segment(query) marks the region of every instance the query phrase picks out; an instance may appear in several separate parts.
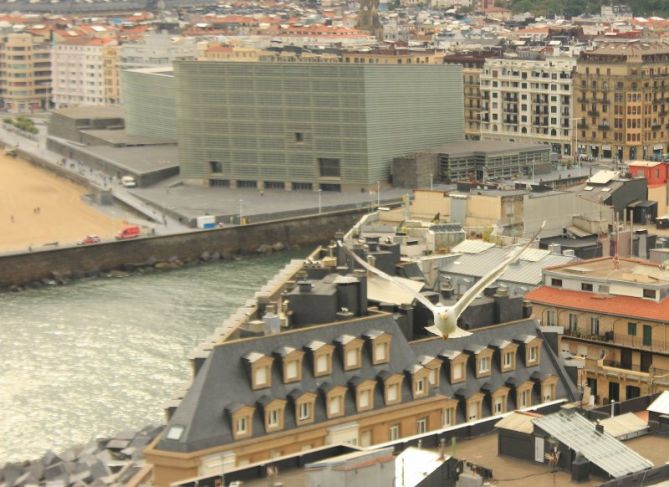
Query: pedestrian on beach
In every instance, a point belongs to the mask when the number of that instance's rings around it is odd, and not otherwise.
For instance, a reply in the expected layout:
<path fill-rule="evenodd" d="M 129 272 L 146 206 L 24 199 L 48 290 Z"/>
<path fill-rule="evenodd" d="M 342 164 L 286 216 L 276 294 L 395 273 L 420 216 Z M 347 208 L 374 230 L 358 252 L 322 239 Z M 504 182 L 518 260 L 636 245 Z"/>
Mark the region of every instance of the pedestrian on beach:
<path fill-rule="evenodd" d="M 10 216 L 10 220 L 13 224 L 15 220 L 13 215 Z"/>

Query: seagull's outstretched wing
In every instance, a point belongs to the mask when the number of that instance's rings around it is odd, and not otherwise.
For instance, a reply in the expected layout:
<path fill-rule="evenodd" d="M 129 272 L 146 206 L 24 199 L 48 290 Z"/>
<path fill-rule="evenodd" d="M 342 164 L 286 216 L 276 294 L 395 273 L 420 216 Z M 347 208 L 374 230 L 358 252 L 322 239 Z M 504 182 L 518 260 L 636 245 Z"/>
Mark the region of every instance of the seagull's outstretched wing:
<path fill-rule="evenodd" d="M 377 268 L 369 264 L 344 244 L 340 242 L 337 242 L 357 263 L 370 272 L 374 273 L 380 277 L 393 283 L 412 295 L 432 312 L 436 312 L 435 305 L 432 303 L 424 296 L 407 286 L 398 279 L 396 279 Z"/>
<path fill-rule="evenodd" d="M 542 231 L 546 222 L 544 221 L 539 229 L 525 245 L 503 261 L 487 274 L 475 283 L 471 288 L 466 291 L 456 303 L 452 307 L 457 319 L 478 295 L 486 288 L 497 280 L 506 270 L 509 265 L 520 257 L 523 252 L 530 246 Z"/>
<path fill-rule="evenodd" d="M 377 211 L 375 212 L 369 213 L 359 219 L 359 220 L 344 236 L 344 242 L 347 242 L 353 239 L 359 232 L 360 228 L 370 219 L 374 216 L 376 216 L 380 213 Z"/>

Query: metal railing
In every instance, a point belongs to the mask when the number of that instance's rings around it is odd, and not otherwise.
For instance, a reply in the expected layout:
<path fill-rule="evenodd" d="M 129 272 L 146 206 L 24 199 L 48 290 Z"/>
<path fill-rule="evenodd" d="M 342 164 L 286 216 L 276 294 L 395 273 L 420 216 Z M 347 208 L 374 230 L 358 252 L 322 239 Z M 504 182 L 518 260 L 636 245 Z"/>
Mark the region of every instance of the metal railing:
<path fill-rule="evenodd" d="M 669 353 L 669 342 L 658 340 L 653 340 L 649 343 L 645 342 L 643 337 L 621 334 L 610 332 L 606 332 L 599 334 L 586 333 L 580 330 L 573 330 L 565 327 L 564 331 L 564 335 L 585 340 L 600 342 L 611 343 L 625 347 L 646 351 L 665 353 Z"/>

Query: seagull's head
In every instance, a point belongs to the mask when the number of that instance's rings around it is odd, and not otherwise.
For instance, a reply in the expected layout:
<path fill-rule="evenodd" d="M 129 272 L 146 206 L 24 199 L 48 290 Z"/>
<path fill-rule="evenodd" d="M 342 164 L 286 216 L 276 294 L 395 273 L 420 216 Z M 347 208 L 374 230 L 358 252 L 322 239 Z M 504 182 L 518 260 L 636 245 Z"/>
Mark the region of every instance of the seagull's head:
<path fill-rule="evenodd" d="M 443 321 L 446 321 L 448 316 L 448 314 L 446 310 L 443 310 L 438 313 L 439 318 Z"/>

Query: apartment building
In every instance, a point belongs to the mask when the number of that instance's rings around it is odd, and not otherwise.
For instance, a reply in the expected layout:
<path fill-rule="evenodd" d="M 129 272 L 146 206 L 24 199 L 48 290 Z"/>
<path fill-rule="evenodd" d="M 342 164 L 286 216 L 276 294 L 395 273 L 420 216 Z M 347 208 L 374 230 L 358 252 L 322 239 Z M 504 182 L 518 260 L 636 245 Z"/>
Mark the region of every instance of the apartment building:
<path fill-rule="evenodd" d="M 485 61 L 486 57 L 485 53 L 473 54 L 458 54 L 446 55 L 443 59 L 444 63 L 451 64 L 459 64 L 463 66 L 464 106 L 465 128 L 465 135 L 467 139 L 474 140 L 480 140 L 481 128 L 480 122 L 481 118 L 481 82 L 480 77 Z"/>
<path fill-rule="evenodd" d="M 86 106 L 112 104 L 118 103 L 118 70 L 113 60 L 115 54 L 116 40 L 109 38 L 78 38 L 68 40 L 54 46 L 52 51 L 53 87 L 53 103 L 57 108 L 86 105 Z"/>
<path fill-rule="evenodd" d="M 565 329 L 560 348 L 584 360 L 582 386 L 588 385 L 598 404 L 613 400 L 620 401 L 669 389 L 669 323 L 669 270 L 646 261 L 607 257 L 544 269 L 543 285 L 527 294 L 525 298 L 533 304 L 533 316 L 547 326 L 560 326 Z"/>
<path fill-rule="evenodd" d="M 23 113 L 35 110 L 44 110 L 50 108 L 51 86 L 51 72 L 50 45 L 44 38 L 26 33 L 13 33 L 2 36 L 0 43 L 0 106 L 3 110 L 13 113 Z"/>
<path fill-rule="evenodd" d="M 119 47 L 119 66 L 121 70 L 132 69 L 137 69 L 162 66 L 171 67 L 174 60 L 179 59 L 195 59 L 198 54 L 198 48 L 196 39 L 181 37 L 176 37 L 171 35 L 166 32 L 150 32 L 138 41 L 124 44 Z"/>
<path fill-rule="evenodd" d="M 144 451 L 147 462 L 153 466 L 153 481 L 158 487 L 196 476 L 217 475 L 242 466 L 335 444 L 370 446 L 469 423 L 517 409 L 525 409 L 561 399 L 572 401 L 577 397 L 574 385 L 536 321 L 527 319 L 476 328 L 472 336 L 445 340 L 436 337 L 413 340 L 414 332 L 424 329 L 426 314 L 389 292 L 364 271 L 340 272 L 347 259 L 324 252 L 319 254 L 325 267 L 310 266 L 264 295 L 256 310 L 247 307 L 236 315 L 244 327 L 254 326 L 256 336 L 229 333 L 203 353 L 194 354 L 194 382 L 179 402 L 168 407 L 169 422 L 163 434 Z M 400 254 L 377 249 L 368 253 L 394 266 Z M 368 304 L 374 289 L 382 294 L 383 311 Z"/>
<path fill-rule="evenodd" d="M 598 158 L 626 160 L 647 160 L 662 157 L 669 149 L 669 42 L 636 39 L 605 43 L 592 51 L 584 51 L 579 56 L 574 79 L 574 116 L 578 121 L 578 153 Z"/>
<path fill-rule="evenodd" d="M 507 140 L 529 142 L 540 142 L 550 145 L 555 154 L 570 155 L 572 146 L 572 80 L 576 60 L 568 58 L 547 58 L 542 60 L 504 59 L 487 59 L 480 76 L 481 92 L 481 138 L 491 140 Z"/>

